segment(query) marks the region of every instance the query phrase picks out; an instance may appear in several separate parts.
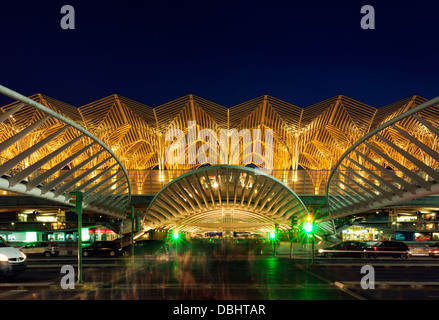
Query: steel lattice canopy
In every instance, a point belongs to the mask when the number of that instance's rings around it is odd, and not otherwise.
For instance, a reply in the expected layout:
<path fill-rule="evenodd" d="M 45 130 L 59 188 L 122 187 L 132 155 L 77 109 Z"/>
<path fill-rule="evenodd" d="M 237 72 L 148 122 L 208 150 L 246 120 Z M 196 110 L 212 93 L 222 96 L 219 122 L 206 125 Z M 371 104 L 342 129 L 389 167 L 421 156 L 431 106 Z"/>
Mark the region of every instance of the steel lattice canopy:
<path fill-rule="evenodd" d="M 290 229 L 292 215 L 302 216 L 308 213 L 307 209 L 298 196 L 287 186 L 282 182 L 258 169 L 233 165 L 219 165 L 200 168 L 182 175 L 165 186 L 153 199 L 143 219 L 145 229 L 155 229 L 159 228 L 187 232 L 200 232 L 206 230 L 253 230 L 266 231 L 271 230 L 276 226 L 281 230 Z"/>
<path fill-rule="evenodd" d="M 439 96 L 395 116 L 380 126 L 372 130 L 366 135 L 353 144 L 340 158 L 332 170 L 328 180 L 326 189 L 327 199 L 327 204 L 330 214 L 326 219 L 342 218 L 350 215 L 384 207 L 413 199 L 439 193 L 439 173 L 438 169 L 439 155 L 437 148 L 437 141 L 439 134 L 437 126 L 437 120 L 439 112 Z"/>

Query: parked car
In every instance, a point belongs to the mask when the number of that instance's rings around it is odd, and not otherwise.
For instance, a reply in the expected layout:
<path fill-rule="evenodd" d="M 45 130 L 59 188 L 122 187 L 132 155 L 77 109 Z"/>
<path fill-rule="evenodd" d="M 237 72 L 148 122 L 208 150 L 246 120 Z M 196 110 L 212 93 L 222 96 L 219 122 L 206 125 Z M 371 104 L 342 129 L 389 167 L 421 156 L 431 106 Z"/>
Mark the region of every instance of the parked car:
<path fill-rule="evenodd" d="M 431 244 L 419 246 L 411 246 L 410 249 L 410 255 L 415 256 L 435 256 L 436 253 L 433 252 L 434 250 L 439 248 L 439 241 L 436 242 Z M 429 253 L 431 252 L 432 254 Z"/>
<path fill-rule="evenodd" d="M 48 241 L 44 241 L 42 242 L 32 242 L 25 245 L 19 248 L 19 250 L 27 255 L 43 255 L 46 257 L 58 256 L 60 251 L 58 244 L 56 242 Z"/>
<path fill-rule="evenodd" d="M 345 241 L 333 245 L 329 247 L 319 249 L 317 253 L 319 256 L 323 256 L 328 258 L 335 257 L 365 257 L 365 249 L 369 246 L 366 243 L 358 241 Z"/>
<path fill-rule="evenodd" d="M 135 241 L 134 246 L 134 256 L 150 255 L 165 254 L 169 254 L 169 248 L 165 241 L 158 240 L 143 240 L 139 241 Z M 124 247 L 120 251 L 122 256 L 126 257 L 131 255 L 131 244 Z"/>
<path fill-rule="evenodd" d="M 113 257 L 119 255 L 120 248 L 120 244 L 119 241 L 98 241 L 100 242 L 96 242 L 91 245 L 87 247 L 82 248 L 82 254 L 84 257 L 91 256 L 99 255 L 102 256 L 108 256 Z"/>
<path fill-rule="evenodd" d="M 410 249 L 404 242 L 398 241 L 382 241 L 370 247 L 366 248 L 367 256 L 372 258 L 376 258 L 379 256 L 391 256 L 395 258 L 407 259 L 409 255 Z"/>
<path fill-rule="evenodd" d="M 12 247 L 0 236 L 0 274 L 5 277 L 14 277 L 23 272 L 27 269 L 26 255 L 17 249 Z"/>

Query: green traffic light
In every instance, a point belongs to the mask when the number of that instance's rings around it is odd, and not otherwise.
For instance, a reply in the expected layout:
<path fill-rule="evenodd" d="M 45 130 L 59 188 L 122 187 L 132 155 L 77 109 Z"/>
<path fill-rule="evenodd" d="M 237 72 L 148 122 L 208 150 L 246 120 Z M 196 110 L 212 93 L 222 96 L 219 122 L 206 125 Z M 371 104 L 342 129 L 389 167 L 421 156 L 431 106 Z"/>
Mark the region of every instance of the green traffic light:
<path fill-rule="evenodd" d="M 270 240 L 271 239 L 275 239 L 276 237 L 276 233 L 275 232 L 271 232 L 269 235 Z"/>
<path fill-rule="evenodd" d="M 179 240 L 179 233 L 178 232 L 174 232 L 173 235 L 173 239 L 177 240 L 178 238 Z"/>
<path fill-rule="evenodd" d="M 313 231 L 313 227 L 312 223 L 308 223 L 304 225 L 304 228 L 305 232 L 310 233 Z"/>

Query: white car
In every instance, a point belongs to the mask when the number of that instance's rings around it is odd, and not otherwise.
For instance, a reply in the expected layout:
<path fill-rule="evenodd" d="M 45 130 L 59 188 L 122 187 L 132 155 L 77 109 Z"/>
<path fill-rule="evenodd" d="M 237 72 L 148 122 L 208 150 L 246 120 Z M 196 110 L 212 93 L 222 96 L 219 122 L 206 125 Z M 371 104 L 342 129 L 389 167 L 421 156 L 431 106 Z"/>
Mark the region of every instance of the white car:
<path fill-rule="evenodd" d="M 26 255 L 21 252 L 16 248 L 12 247 L 0 236 L 0 275 L 7 277 L 13 277 L 23 272 L 27 269 Z"/>

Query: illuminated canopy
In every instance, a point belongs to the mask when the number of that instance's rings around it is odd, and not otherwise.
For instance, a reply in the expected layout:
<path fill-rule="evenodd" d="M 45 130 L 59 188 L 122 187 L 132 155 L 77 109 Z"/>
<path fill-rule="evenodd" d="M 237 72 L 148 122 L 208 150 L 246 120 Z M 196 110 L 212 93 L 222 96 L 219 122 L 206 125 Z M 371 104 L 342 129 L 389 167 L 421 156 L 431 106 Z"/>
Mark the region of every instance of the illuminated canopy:
<path fill-rule="evenodd" d="M 159 228 L 189 232 L 194 232 L 206 230 L 231 230 L 236 231 L 249 229 L 267 231 L 277 228 L 287 230 L 291 225 L 291 215 L 302 217 L 308 213 L 306 207 L 295 193 L 283 183 L 258 169 L 229 165 L 219 165 L 203 167 L 185 174 L 174 180 L 162 189 L 154 198 L 147 211 L 143 221 L 146 228 L 155 229 Z"/>

